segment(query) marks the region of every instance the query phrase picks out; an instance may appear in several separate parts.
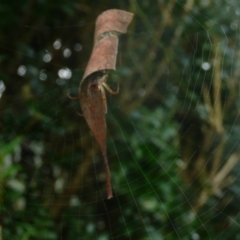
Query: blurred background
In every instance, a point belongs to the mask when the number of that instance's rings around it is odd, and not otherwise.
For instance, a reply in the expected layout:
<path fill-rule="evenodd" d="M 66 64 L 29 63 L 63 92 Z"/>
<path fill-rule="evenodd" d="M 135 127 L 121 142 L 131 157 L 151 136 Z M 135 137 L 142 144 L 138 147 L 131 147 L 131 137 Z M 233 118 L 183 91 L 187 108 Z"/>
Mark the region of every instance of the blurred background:
<path fill-rule="evenodd" d="M 50 240 L 93 239 L 103 240 L 112 239 L 146 239 L 240 239 L 240 185 L 239 145 L 240 121 L 239 116 L 240 98 L 240 38 L 239 27 L 240 5 L 239 0 L 151 0 L 123 0 L 119 1 L 101 0 L 92 1 L 82 0 L 57 1 L 35 0 L 10 1 L 2 0 L 0 4 L 0 183 L 0 239 L 10 240 L 46 239 Z M 104 11 L 113 8 L 125 10 L 135 14 L 127 34 L 120 36 L 117 69 L 109 75 L 109 85 L 114 90 L 120 84 L 120 93 L 115 96 L 107 94 L 108 106 L 107 122 L 108 130 L 107 149 L 115 198 L 106 201 L 105 177 L 101 153 L 84 119 L 76 113 L 81 111 L 78 101 L 72 101 L 66 95 L 67 91 L 73 96 L 78 96 L 78 88 L 93 47 L 93 37 L 96 17 Z"/>

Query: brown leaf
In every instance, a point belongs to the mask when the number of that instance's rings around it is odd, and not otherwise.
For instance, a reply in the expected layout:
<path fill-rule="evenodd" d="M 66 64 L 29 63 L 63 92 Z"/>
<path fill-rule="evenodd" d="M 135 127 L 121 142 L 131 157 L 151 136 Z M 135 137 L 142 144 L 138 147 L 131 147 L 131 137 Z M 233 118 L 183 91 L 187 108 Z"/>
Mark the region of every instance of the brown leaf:
<path fill-rule="evenodd" d="M 106 85 L 107 75 L 110 70 L 115 70 L 118 44 L 118 35 L 127 31 L 127 28 L 133 17 L 133 14 L 125 11 L 117 10 L 114 9 L 103 12 L 98 18 L 96 22 L 95 39 L 94 47 L 83 78 L 80 84 L 79 95 L 81 108 L 84 116 L 99 146 L 100 146 L 104 161 L 107 189 L 107 195 L 108 199 L 112 198 L 112 191 L 111 182 L 106 150 L 106 124 L 105 115 L 107 111 L 106 97 L 104 88 Z"/>
<path fill-rule="evenodd" d="M 96 27 L 94 37 L 94 47 L 89 61 L 84 74 L 83 80 L 88 76 L 96 71 L 108 69 L 109 70 L 115 70 L 117 53 L 118 45 L 118 35 L 122 33 L 126 33 L 128 26 L 132 20 L 133 16 L 132 13 L 120 10 L 112 9 L 113 10 L 108 10 L 104 12 L 97 18 L 96 23 Z"/>

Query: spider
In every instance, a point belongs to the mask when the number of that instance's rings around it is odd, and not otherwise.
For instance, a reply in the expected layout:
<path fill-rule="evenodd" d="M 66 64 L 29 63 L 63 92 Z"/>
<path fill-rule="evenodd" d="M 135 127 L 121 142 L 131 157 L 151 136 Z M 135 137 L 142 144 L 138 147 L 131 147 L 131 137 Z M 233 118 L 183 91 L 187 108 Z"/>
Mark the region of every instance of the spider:
<path fill-rule="evenodd" d="M 106 115 L 107 111 L 107 104 L 106 99 L 104 87 L 110 94 L 114 95 L 118 94 L 119 90 L 119 83 L 116 91 L 111 90 L 109 86 L 108 86 L 106 82 L 108 78 L 108 75 L 105 73 L 104 75 L 96 77 L 88 83 L 87 92 L 87 96 L 91 98 L 92 97 L 91 92 L 92 91 L 101 91 L 101 99 L 103 103 L 104 107 L 104 112 Z M 80 96 L 76 97 L 71 97 L 69 93 L 66 93 L 68 97 L 72 100 L 78 100 L 82 98 Z M 77 113 L 81 116 L 83 115 L 81 114 Z"/>
<path fill-rule="evenodd" d="M 105 88 L 110 94 L 114 95 L 118 94 L 119 90 L 119 85 L 118 83 L 118 87 L 116 91 L 111 90 L 111 89 L 107 84 L 108 75 L 106 74 L 103 75 L 103 76 L 96 78 L 88 85 L 88 89 L 87 92 L 88 96 L 91 96 L 91 91 L 101 91 L 101 97 L 104 107 L 104 111 L 106 115 L 107 111 L 107 105 L 105 93 Z"/>

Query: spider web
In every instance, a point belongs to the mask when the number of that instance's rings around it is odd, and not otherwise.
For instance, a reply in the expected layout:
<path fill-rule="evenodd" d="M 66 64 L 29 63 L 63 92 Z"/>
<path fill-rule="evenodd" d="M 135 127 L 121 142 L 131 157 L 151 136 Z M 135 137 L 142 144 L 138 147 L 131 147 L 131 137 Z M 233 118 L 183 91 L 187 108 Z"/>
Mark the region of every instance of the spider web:
<path fill-rule="evenodd" d="M 120 83 L 120 93 L 116 96 L 107 95 L 108 111 L 106 118 L 108 129 L 107 149 L 114 193 L 113 200 L 106 200 L 105 178 L 102 158 L 97 145 L 84 119 L 77 114 L 80 110 L 79 103 L 67 99 L 66 92 L 77 95 L 80 80 L 93 44 L 83 39 L 68 41 L 66 36 L 72 31 L 89 31 L 89 35 L 93 34 L 94 22 L 84 22 L 74 25 L 40 28 L 25 26 L 22 31 L 33 31 L 36 37 L 38 54 L 34 56 L 26 46 L 22 45 L 17 50 L 8 46 L 1 47 L 21 57 L 15 70 L 18 76 L 18 82 L 12 87 L 2 79 L 0 83 L 1 101 L 7 98 L 8 104 L 4 104 L 3 133 L 7 133 L 1 137 L 1 151 L 3 171 L 3 205 L 2 235 L 7 239 L 90 239 L 231 239 L 239 239 L 239 163 L 238 109 L 239 103 L 239 23 L 238 19 L 240 6 L 228 0 L 226 9 L 221 6 L 209 10 L 207 0 L 205 11 L 198 12 L 198 4 L 190 7 L 176 0 L 177 6 L 186 11 L 184 20 L 185 28 L 168 29 L 161 35 L 162 43 L 157 39 L 159 28 L 149 21 L 151 13 L 144 15 L 136 8 L 136 22 L 126 35 L 120 38 L 119 52 L 116 72 L 110 73 L 109 84 L 113 89 Z M 50 30 L 54 33 L 47 48 L 43 48 L 42 43 Z M 231 21 L 227 19 L 208 16 L 232 15 Z M 21 93 L 15 98 L 13 94 L 20 85 Z M 202 24 L 204 18 L 209 26 Z M 181 41 L 181 50 L 177 45 Z"/>

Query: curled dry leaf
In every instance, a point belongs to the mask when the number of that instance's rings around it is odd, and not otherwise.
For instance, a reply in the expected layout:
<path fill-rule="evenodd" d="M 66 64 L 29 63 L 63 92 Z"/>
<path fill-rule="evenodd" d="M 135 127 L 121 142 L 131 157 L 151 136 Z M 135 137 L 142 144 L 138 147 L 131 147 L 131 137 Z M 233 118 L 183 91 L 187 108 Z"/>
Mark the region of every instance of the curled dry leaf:
<path fill-rule="evenodd" d="M 118 93 L 113 91 L 106 84 L 108 71 L 115 70 L 118 45 L 118 36 L 122 33 L 126 33 L 128 26 L 132 20 L 133 16 L 132 13 L 120 10 L 113 9 L 104 12 L 97 18 L 94 39 L 94 47 L 82 80 L 80 84 L 79 93 L 80 105 L 82 109 L 83 115 L 87 122 L 99 146 L 100 146 L 104 161 L 105 171 L 106 176 L 107 194 L 108 199 L 112 198 L 112 189 L 109 169 L 106 150 L 106 124 L 105 115 L 107 111 L 107 107 L 104 87 L 112 94 Z"/>

